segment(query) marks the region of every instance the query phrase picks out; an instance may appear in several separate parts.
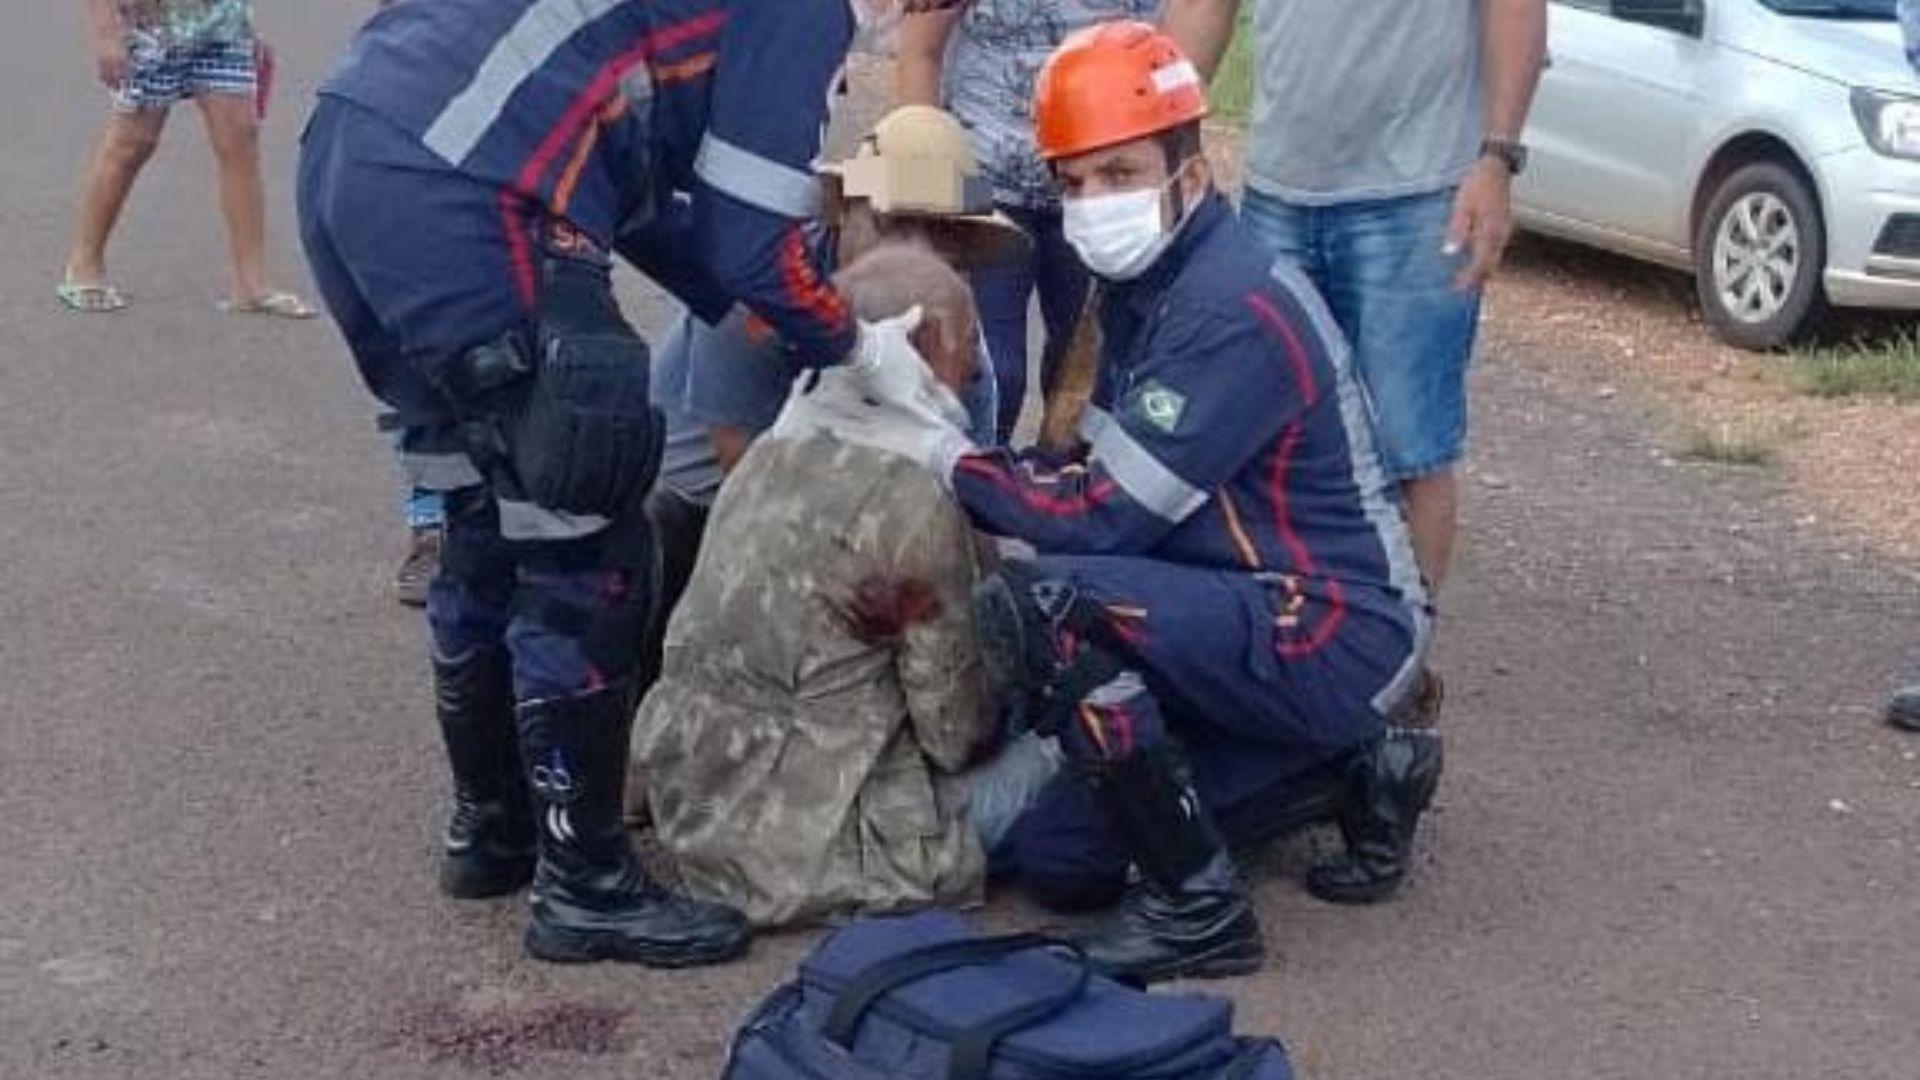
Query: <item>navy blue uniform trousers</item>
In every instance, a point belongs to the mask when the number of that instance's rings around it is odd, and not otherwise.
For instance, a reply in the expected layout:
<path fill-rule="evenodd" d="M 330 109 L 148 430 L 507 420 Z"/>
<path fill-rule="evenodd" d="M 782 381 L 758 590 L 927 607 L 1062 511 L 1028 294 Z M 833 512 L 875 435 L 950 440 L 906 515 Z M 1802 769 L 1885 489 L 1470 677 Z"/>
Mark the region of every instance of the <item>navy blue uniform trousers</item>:
<path fill-rule="evenodd" d="M 1362 671 L 1377 669 L 1378 657 L 1354 658 L 1339 641 L 1314 654 L 1283 656 L 1275 646 L 1275 604 L 1286 588 L 1283 577 L 1190 566 L 1143 557 L 1056 555 L 1035 560 L 1040 577 L 1067 582 L 1106 610 L 1131 672 L 1094 694 L 1060 727 L 1059 739 L 1070 763 L 1119 758 L 1172 738 L 1186 750 L 1201 800 L 1216 817 L 1244 816 L 1252 800 L 1284 798 L 1286 783 L 1351 752 L 1383 731 L 1384 719 L 1350 687 L 1363 684 Z M 1119 885 L 1129 863 L 1081 771 L 1068 768 L 1052 783 L 995 854 L 996 871 L 1019 877 L 1040 893 Z"/>
<path fill-rule="evenodd" d="M 453 172 L 397 128 L 349 103 L 323 97 L 304 135 L 297 194 L 302 238 L 322 298 L 341 329 L 368 388 L 402 417 L 401 459 L 416 487 L 448 492 L 448 520 L 442 572 L 430 591 L 429 614 L 436 650 L 445 659 L 463 658 L 477 649 L 502 649 L 510 656 L 516 699 L 523 703 L 585 694 L 632 678 L 652 585 L 652 546 L 638 498 L 631 512 L 602 519 L 566 515 L 509 497 L 511 486 L 468 457 L 453 408 L 428 373 L 515 329 L 531 329 L 536 316 L 544 221 L 538 209 L 503 191 Z"/>

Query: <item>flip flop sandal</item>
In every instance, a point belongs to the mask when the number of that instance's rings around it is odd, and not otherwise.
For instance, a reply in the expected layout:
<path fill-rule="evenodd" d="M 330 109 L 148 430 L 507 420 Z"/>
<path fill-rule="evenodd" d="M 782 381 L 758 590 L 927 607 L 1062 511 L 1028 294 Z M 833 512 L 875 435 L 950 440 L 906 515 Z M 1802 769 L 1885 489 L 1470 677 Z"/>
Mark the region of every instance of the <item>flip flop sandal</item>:
<path fill-rule="evenodd" d="M 219 308 L 228 314 L 262 316 L 294 320 L 312 319 L 318 312 L 293 293 L 277 291 L 263 294 L 245 301 L 223 301 Z"/>
<path fill-rule="evenodd" d="M 80 284 L 69 279 L 57 284 L 55 289 L 56 295 L 69 310 L 80 313 L 89 314 L 119 312 L 127 307 L 127 300 L 116 288 L 107 284 Z"/>

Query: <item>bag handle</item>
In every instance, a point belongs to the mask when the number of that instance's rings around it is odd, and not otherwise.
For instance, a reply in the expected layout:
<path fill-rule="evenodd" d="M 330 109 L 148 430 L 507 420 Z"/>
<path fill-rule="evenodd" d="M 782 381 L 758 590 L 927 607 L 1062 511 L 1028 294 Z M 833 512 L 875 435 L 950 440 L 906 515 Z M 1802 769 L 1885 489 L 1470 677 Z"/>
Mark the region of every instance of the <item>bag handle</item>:
<path fill-rule="evenodd" d="M 1091 979 L 1091 972 L 1078 946 L 1070 946 L 1076 955 L 1072 967 L 1074 974 L 1069 985 L 1055 994 L 1006 1011 L 960 1034 L 954 1041 L 949 1063 L 948 1080 L 987 1080 L 994 1050 L 1000 1041 L 1016 1032 L 1038 1024 L 1063 1011 L 1082 997 Z"/>
<path fill-rule="evenodd" d="M 1240 1052 L 1220 1076 L 1219 1080 L 1252 1080 L 1267 1062 L 1271 1051 L 1278 1051 L 1283 1067 L 1287 1061 L 1284 1046 L 1274 1039 L 1262 1039 L 1253 1042 Z"/>
<path fill-rule="evenodd" d="M 1081 949 L 1073 943 L 1039 934 L 1024 933 L 946 942 L 906 952 L 874 966 L 847 985 L 826 1020 L 821 1033 L 828 1040 L 850 1053 L 860 1023 L 878 1000 L 909 983 L 938 973 L 986 964 L 1014 954 L 1049 949 L 1066 949 L 1074 955 L 1074 977 L 1063 991 L 1004 1012 L 963 1032 L 955 1039 L 949 1069 L 950 1080 L 976 1080 L 985 1076 L 994 1046 L 1006 1036 L 1047 1019 L 1082 997 L 1091 977 Z"/>

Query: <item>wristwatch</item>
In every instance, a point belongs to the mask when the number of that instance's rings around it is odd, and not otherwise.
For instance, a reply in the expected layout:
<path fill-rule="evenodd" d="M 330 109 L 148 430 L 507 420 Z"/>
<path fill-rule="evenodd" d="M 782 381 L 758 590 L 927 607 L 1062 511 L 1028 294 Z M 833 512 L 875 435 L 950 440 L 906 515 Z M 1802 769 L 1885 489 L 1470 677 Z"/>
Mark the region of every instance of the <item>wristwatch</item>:
<path fill-rule="evenodd" d="M 1529 158 L 1529 150 L 1523 143 L 1513 140 L 1490 137 L 1483 141 L 1481 148 L 1481 157 L 1492 157 L 1505 165 L 1511 175 L 1518 176 L 1525 171 Z"/>

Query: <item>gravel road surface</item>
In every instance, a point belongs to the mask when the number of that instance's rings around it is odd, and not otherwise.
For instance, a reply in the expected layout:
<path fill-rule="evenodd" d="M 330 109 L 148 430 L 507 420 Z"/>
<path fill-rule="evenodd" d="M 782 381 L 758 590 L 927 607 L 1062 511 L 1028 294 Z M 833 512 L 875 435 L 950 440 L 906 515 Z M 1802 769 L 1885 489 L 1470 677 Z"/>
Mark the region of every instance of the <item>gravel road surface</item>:
<path fill-rule="evenodd" d="M 806 937 L 771 938 L 743 964 L 697 974 L 543 967 L 521 957 L 516 904 L 455 905 L 436 896 L 432 862 L 445 779 L 430 717 L 420 619 L 390 602 L 385 581 L 401 543 L 390 462 L 331 326 L 226 318 L 213 309 L 225 285 L 211 171 L 196 117 L 183 111 L 132 203 L 112 264 L 135 306 L 117 317 L 69 317 L 52 300 L 75 171 L 103 113 L 71 5 L 39 5 L 0 38 L 0 450 L 0 1077 L 13 1078 L 440 1078 L 493 1075 L 711 1078 L 730 1022 L 805 952 Z M 1910 1080 L 1920 1059 L 1920 743 L 1877 726 L 1876 702 L 1915 649 L 1920 579 L 1830 537 L 1768 476 L 1672 462 L 1632 394 L 1607 394 L 1495 350 L 1481 364 L 1465 561 L 1444 613 L 1450 765 L 1415 885 L 1400 903 L 1361 911 L 1318 905 L 1282 874 L 1260 885 L 1276 959 L 1265 974 L 1227 983 L 1247 1027 L 1284 1035 L 1310 1080 L 1539 1080 L 1544 1077 Z M 361 6 L 272 3 L 264 23 L 282 53 L 281 101 L 266 133 L 278 267 L 304 288 L 290 217 L 291 158 L 306 97 Z M 640 320 L 656 326 L 664 312 L 639 299 Z"/>

